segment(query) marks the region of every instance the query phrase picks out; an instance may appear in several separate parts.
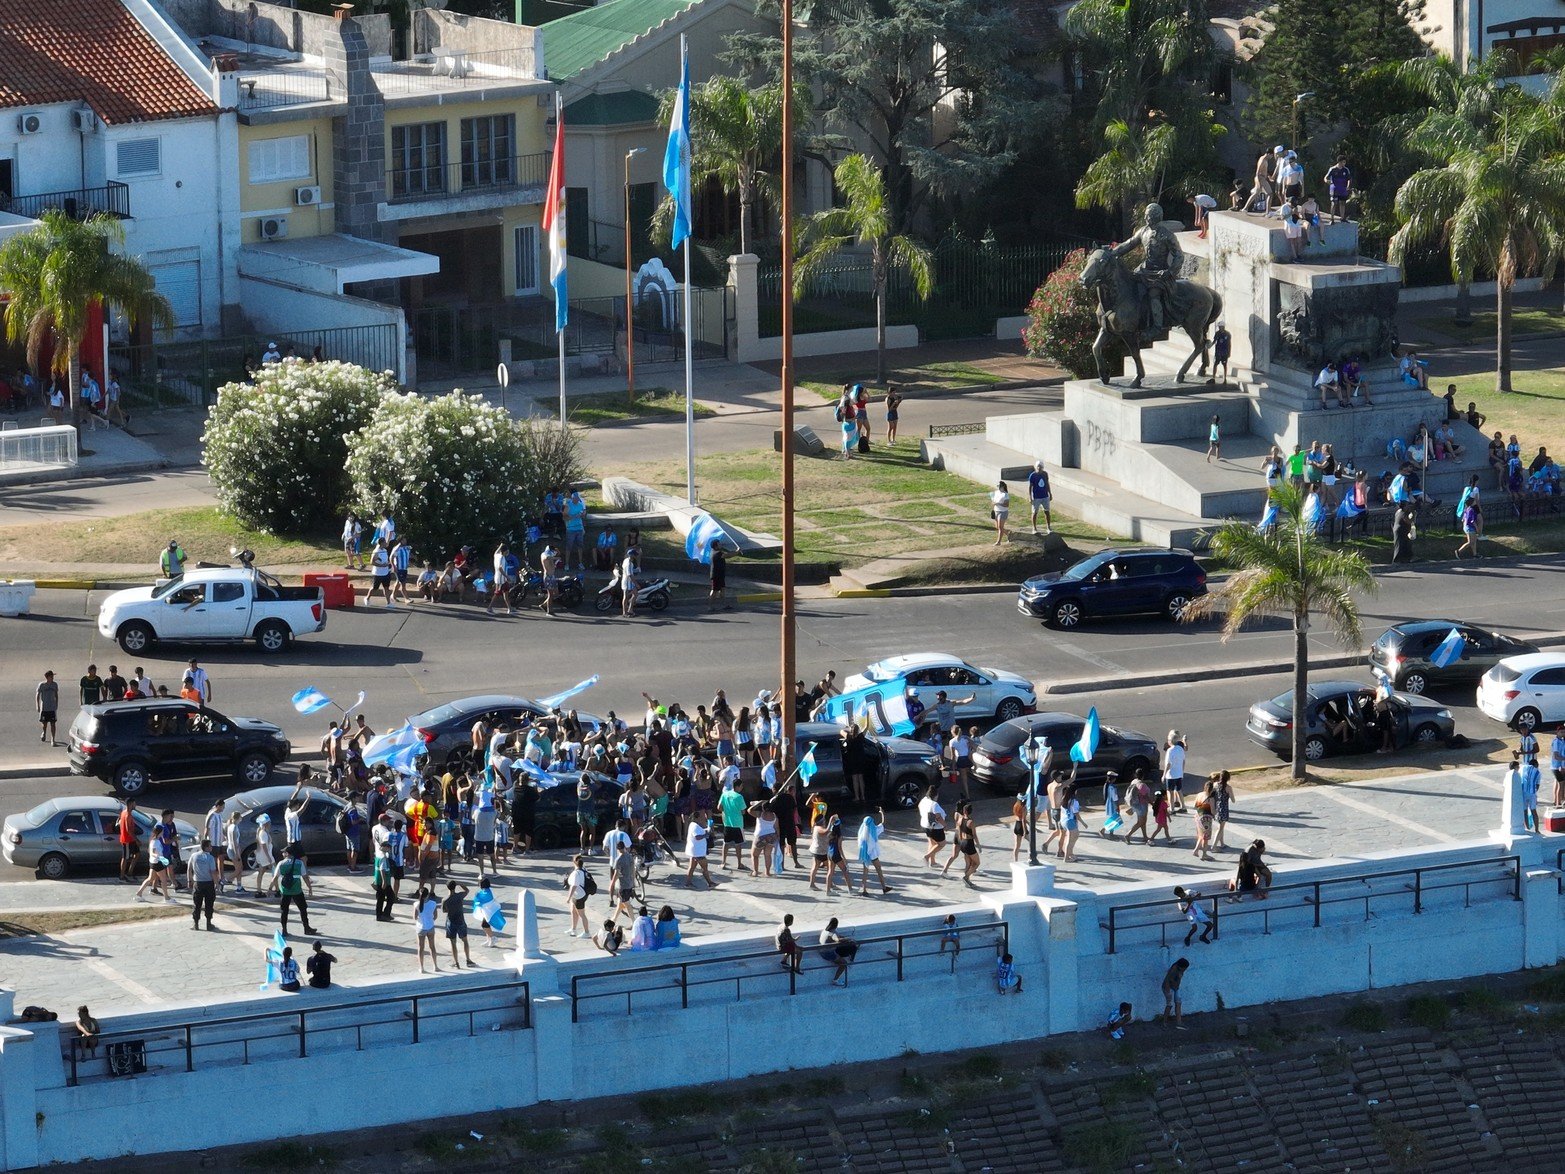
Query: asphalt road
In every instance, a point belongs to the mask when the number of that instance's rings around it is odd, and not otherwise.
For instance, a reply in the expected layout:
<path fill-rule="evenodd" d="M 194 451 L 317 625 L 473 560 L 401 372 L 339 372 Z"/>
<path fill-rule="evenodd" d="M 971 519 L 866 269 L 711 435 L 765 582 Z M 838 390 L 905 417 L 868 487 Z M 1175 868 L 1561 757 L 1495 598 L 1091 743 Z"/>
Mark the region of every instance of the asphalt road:
<path fill-rule="evenodd" d="M 445 700 L 478 692 L 552 693 L 597 672 L 603 682 L 578 700 L 582 710 L 640 715 L 642 689 L 665 700 L 705 701 L 719 684 L 735 699 L 776 684 L 777 607 L 712 614 L 691 606 L 632 621 L 592 613 L 549 619 L 537 613 L 490 619 L 474 608 L 333 611 L 325 634 L 300 639 L 285 656 L 270 662 L 248 647 L 164 648 L 142 662 L 155 682 L 173 684 L 185 658 L 195 652 L 212 675 L 217 710 L 279 721 L 301 752 L 313 752 L 327 715 L 299 716 L 288 702 L 293 691 L 310 684 L 345 702 L 366 690 L 368 718 L 378 730 Z M 991 593 L 913 598 L 811 601 L 800 607 L 799 673 L 812 681 L 832 667 L 843 676 L 880 657 L 906 651 L 949 650 L 976 662 L 1017 670 L 1043 684 L 1249 663 L 1286 669 L 1292 638 L 1279 624 L 1223 642 L 1215 624 L 1177 628 L 1155 619 L 1114 621 L 1063 635 L 1017 614 L 1012 594 Z M 1516 635 L 1565 629 L 1565 580 L 1552 557 L 1388 574 L 1378 595 L 1364 604 L 1367 637 L 1399 618 L 1445 615 L 1484 622 Z M 37 744 L 31 686 L 52 667 L 68 690 L 89 661 L 129 671 L 136 664 L 96 633 L 94 618 L 102 593 L 43 591 L 27 619 L 0 620 L 0 657 L 13 684 L 0 699 L 0 727 L 8 731 L 0 767 L 63 762 L 64 752 Z M 1268 675 L 1227 675 L 1215 680 L 1040 697 L 1041 706 L 1081 713 L 1095 703 L 1106 721 L 1158 737 L 1176 726 L 1190 737 L 1192 772 L 1266 761 L 1242 732 L 1247 705 L 1289 687 L 1284 671 Z M 39 772 L 0 781 L 0 812 L 23 810 L 49 796 L 97 792 L 97 782 Z M 158 789 L 180 812 L 195 813 L 235 785 L 221 781 Z M 1444 695 L 1469 737 L 1492 737 L 1501 731 L 1473 710 L 1469 693 Z M 1342 650 L 1322 637 L 1313 637 L 1316 656 Z M 1322 672 L 1358 677 L 1356 667 Z"/>

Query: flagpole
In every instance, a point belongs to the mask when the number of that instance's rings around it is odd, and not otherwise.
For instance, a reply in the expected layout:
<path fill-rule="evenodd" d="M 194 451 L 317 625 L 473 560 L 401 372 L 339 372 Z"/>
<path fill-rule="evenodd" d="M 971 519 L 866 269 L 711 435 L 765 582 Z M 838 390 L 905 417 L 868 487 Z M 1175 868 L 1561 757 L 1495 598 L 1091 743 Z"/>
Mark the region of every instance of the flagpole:
<path fill-rule="evenodd" d="M 566 320 L 557 307 L 557 338 L 559 373 L 559 408 L 562 433 L 567 430 L 566 373 L 565 342 L 564 335 Z M 563 126 L 563 100 L 561 92 L 556 90 L 556 110 L 557 126 Z M 557 197 L 562 205 L 556 210 L 556 215 L 564 216 L 563 187 Z M 561 181 L 563 186 L 563 164 L 560 168 Z M 557 290 L 556 297 L 565 296 Z"/>
<path fill-rule="evenodd" d="M 691 236 L 687 235 L 684 241 L 685 277 L 684 286 L 685 384 L 685 411 L 687 486 L 687 500 L 690 505 L 696 505 L 694 474 L 695 447 L 694 442 L 693 387 L 693 342 Z M 688 35 L 681 34 L 682 79 L 688 79 Z"/>
<path fill-rule="evenodd" d="M 780 642 L 782 717 L 782 741 L 786 754 L 795 755 L 795 717 L 792 702 L 796 668 L 796 624 L 794 597 L 794 439 L 793 336 L 793 101 L 793 0 L 782 0 L 781 31 L 782 142 L 781 147 L 781 429 L 781 627 Z"/>

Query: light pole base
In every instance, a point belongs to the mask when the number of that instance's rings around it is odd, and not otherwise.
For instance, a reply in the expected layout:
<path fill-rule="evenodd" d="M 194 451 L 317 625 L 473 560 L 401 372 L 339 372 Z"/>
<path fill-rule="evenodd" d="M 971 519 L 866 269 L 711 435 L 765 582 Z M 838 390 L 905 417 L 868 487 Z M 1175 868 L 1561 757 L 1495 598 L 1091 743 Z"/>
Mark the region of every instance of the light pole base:
<path fill-rule="evenodd" d="M 1054 889 L 1055 866 L 1048 864 L 1032 865 L 1018 861 L 1011 863 L 1011 891 L 1014 895 L 1035 897 L 1051 895 Z"/>

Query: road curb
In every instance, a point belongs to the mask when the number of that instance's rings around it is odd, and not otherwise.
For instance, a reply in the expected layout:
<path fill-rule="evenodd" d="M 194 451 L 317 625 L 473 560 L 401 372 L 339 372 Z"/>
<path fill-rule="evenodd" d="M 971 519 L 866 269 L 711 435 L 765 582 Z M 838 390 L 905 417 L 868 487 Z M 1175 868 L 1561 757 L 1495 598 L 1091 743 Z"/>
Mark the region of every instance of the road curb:
<path fill-rule="evenodd" d="M 878 599 L 891 597 L 893 591 L 888 588 L 853 588 L 851 589 L 833 589 L 832 593 L 836 598 L 847 599 Z"/>
<path fill-rule="evenodd" d="M 751 604 L 780 602 L 783 598 L 783 593 L 779 591 L 760 591 L 740 594 L 735 595 L 735 602 L 742 604 Z"/>

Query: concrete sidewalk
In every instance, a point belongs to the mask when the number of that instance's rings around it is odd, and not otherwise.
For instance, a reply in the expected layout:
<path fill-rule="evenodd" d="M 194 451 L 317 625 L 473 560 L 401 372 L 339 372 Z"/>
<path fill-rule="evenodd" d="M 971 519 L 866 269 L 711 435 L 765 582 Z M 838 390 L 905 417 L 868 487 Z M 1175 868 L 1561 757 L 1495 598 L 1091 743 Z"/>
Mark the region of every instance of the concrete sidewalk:
<path fill-rule="evenodd" d="M 1232 874 L 1239 849 L 1262 837 L 1281 882 L 1293 862 L 1354 855 L 1356 850 L 1421 849 L 1483 837 L 1500 820 L 1500 771 L 1459 769 L 1347 784 L 1246 794 L 1241 787 L 1226 834 L 1227 847 L 1205 863 L 1192 856 L 1193 824 L 1189 816 L 1173 817 L 1174 844 L 1129 845 L 1085 832 L 1074 863 L 1057 862 L 1061 894 L 1131 883 L 1164 882 L 1215 888 Z M 66 1015 L 76 1002 L 87 1002 L 100 1015 L 164 1004 L 267 997 L 255 991 L 277 922 L 276 901 L 232 896 L 219 901 L 216 933 L 191 932 L 188 897 L 180 897 L 176 917 L 0 940 L 0 962 L 19 1004 L 38 1003 Z M 962 903 L 973 895 L 956 874 L 943 878 L 920 861 L 924 846 L 911 812 L 892 815 L 882 849 L 891 895 L 811 893 L 806 873 L 790 869 L 777 879 L 724 871 L 712 856 L 717 890 L 685 889 L 681 870 L 668 863 L 656 865 L 646 898 L 651 907 L 672 904 L 688 938 L 748 929 L 765 936 L 784 912 L 792 912 L 807 930 L 836 914 L 850 929 L 855 920 Z M 408 901 L 417 883 L 405 881 L 395 923 L 376 922 L 368 874 L 350 877 L 339 863 L 317 868 L 310 917 L 339 962 L 337 981 L 356 988 L 417 973 Z M 485 970 L 503 970 L 515 941 L 515 908 L 522 888 L 536 894 L 542 945 L 550 953 L 565 954 L 590 948 L 567 936 L 569 922 L 560 887 L 570 856 L 560 851 L 514 858 L 495 887 L 511 917 L 501 949 L 487 947 L 475 920 L 470 930 L 475 964 Z M 111 878 L 11 883 L 0 888 L 0 922 L 25 922 L 25 914 L 47 910 L 143 908 L 133 900 L 134 887 Z M 993 892 L 1009 886 L 1009 799 L 989 798 L 978 801 L 984 855 L 978 888 Z M 609 912 L 604 861 L 593 861 L 601 895 L 589 903 L 590 923 L 597 927 Z M 453 877 L 470 887 L 477 877 L 472 866 L 456 865 Z M 308 948 L 295 915 L 293 944 Z M 1101 812 L 1089 812 L 1088 829 L 1098 828 Z"/>

